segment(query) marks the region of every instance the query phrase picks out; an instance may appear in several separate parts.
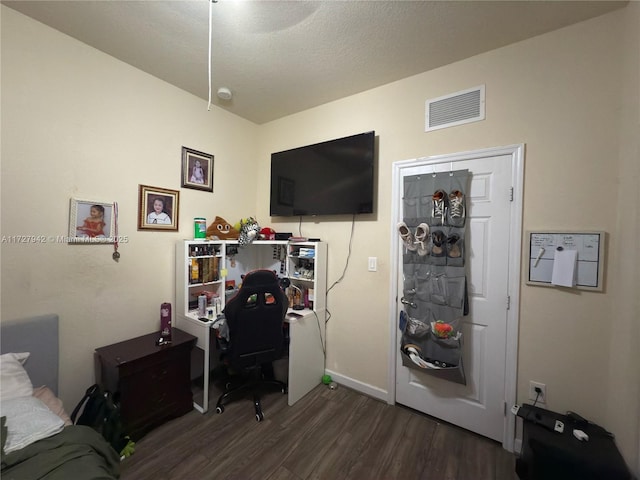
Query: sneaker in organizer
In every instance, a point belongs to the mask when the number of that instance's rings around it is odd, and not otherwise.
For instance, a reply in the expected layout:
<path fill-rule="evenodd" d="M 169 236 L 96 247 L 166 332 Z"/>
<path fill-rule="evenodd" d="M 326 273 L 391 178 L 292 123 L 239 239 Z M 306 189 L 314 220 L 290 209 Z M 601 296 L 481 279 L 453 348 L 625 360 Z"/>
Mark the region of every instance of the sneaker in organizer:
<path fill-rule="evenodd" d="M 458 227 L 464 226 L 465 220 L 465 196 L 460 190 L 455 190 L 450 193 L 448 198 L 447 221 L 448 225 Z"/>
<path fill-rule="evenodd" d="M 447 195 L 444 190 L 438 190 L 433 193 L 432 197 L 431 220 L 431 225 L 440 226 L 445 224 L 446 214 L 446 207 Z"/>
<path fill-rule="evenodd" d="M 397 226 L 399 234 L 406 249 L 410 251 L 416 251 L 417 247 L 413 233 L 409 229 L 405 223 L 406 222 L 400 222 Z"/>

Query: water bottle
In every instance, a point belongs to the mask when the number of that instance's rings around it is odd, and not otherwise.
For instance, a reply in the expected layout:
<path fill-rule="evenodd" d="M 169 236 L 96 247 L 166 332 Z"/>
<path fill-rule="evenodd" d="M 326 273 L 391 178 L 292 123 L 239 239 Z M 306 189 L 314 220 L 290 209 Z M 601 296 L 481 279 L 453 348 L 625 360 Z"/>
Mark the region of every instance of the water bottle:
<path fill-rule="evenodd" d="M 206 318 L 206 313 L 207 299 L 206 295 L 203 294 L 198 297 L 198 317 L 201 318 Z"/>

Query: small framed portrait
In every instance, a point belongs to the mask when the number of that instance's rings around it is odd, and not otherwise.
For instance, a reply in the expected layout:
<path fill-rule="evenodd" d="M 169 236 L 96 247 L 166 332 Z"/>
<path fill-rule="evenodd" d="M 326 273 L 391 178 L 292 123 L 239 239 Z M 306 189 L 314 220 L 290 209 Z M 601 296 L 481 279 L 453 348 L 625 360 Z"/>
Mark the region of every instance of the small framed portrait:
<path fill-rule="evenodd" d="M 114 215 L 114 204 L 100 201 L 72 198 L 70 204 L 69 237 L 69 243 L 114 243 L 113 235 L 115 222 Z"/>
<path fill-rule="evenodd" d="M 213 192 L 213 178 L 214 156 L 209 154 L 182 146 L 182 187 L 206 191 Z"/>
<path fill-rule="evenodd" d="M 139 185 L 139 201 L 138 224 L 138 230 L 171 231 L 178 231 L 179 209 L 179 191 L 144 185 Z"/>

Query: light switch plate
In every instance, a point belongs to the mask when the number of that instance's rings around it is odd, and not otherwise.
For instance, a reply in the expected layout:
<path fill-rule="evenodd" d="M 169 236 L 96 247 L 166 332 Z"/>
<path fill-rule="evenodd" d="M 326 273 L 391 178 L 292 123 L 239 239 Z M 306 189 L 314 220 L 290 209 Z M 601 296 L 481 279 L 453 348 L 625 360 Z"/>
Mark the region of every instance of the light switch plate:
<path fill-rule="evenodd" d="M 368 257 L 368 271 L 373 272 L 377 271 L 377 257 Z"/>

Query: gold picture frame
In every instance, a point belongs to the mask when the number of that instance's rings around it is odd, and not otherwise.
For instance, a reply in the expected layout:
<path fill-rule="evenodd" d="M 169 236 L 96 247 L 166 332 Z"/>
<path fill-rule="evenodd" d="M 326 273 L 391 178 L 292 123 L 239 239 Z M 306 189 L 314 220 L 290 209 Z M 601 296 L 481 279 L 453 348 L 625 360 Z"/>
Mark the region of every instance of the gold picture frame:
<path fill-rule="evenodd" d="M 179 191 L 145 185 L 139 185 L 138 230 L 167 231 L 178 231 L 179 211 Z"/>

